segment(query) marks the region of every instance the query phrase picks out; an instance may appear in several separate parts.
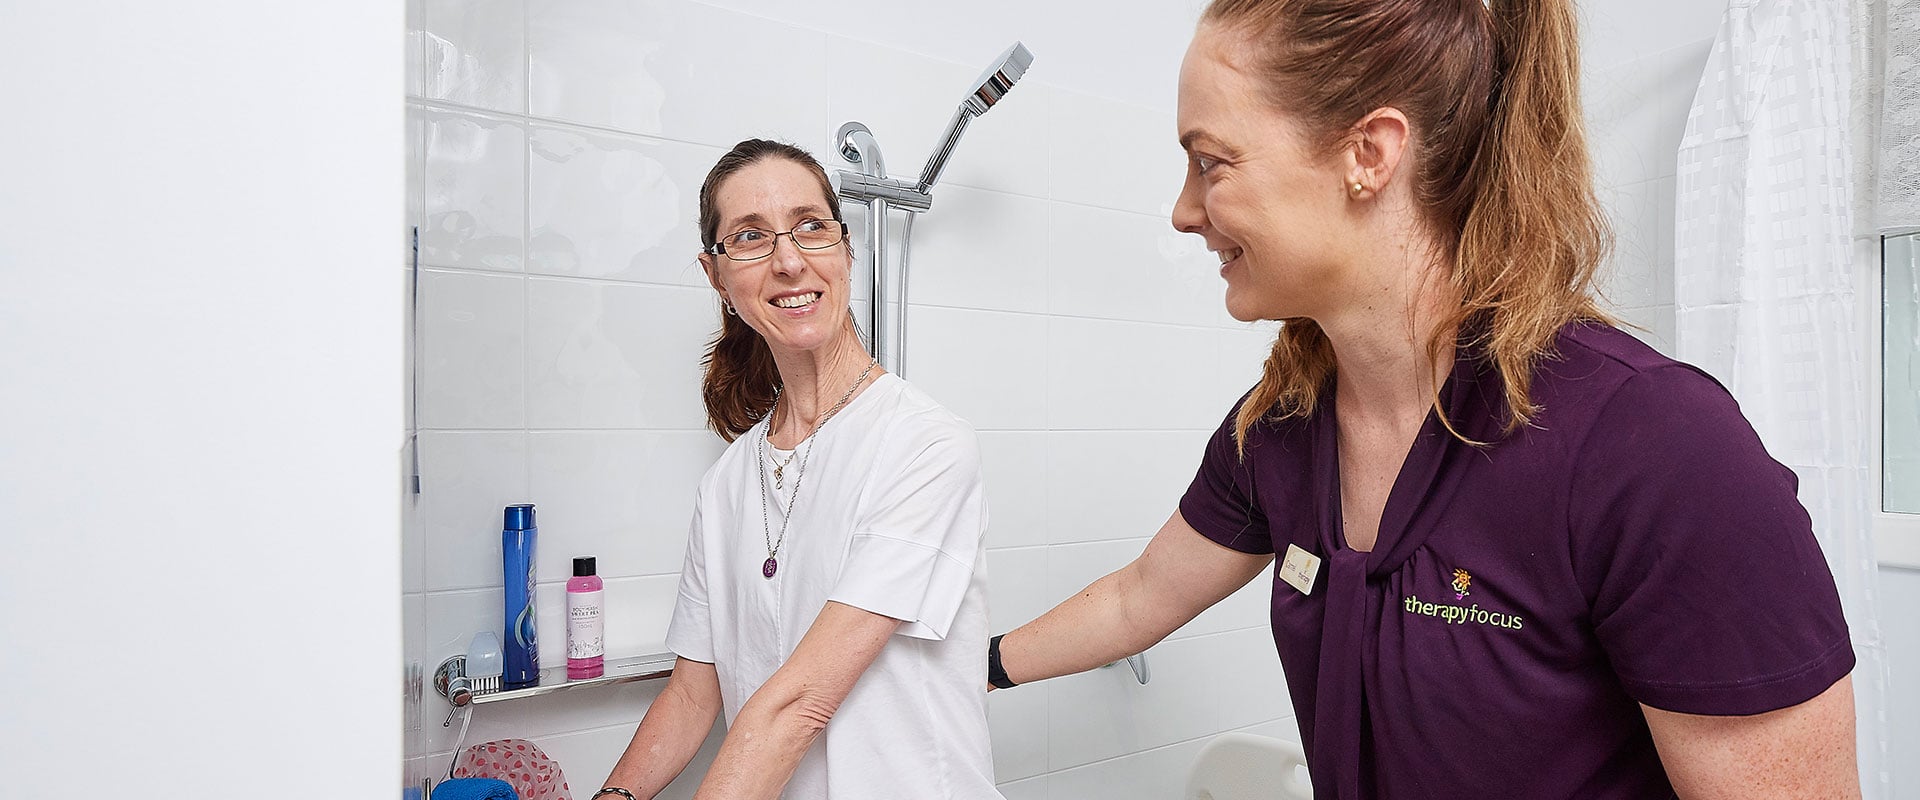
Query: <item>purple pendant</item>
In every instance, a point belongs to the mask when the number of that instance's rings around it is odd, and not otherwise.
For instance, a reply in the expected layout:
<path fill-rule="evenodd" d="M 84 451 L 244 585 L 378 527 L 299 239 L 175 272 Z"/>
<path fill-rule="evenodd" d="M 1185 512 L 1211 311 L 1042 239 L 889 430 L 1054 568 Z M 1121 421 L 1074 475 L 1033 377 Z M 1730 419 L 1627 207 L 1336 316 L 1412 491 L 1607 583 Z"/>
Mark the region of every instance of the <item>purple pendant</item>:
<path fill-rule="evenodd" d="M 764 561 L 762 568 L 763 577 L 770 579 L 774 576 L 778 568 L 776 558 L 770 557 Z"/>

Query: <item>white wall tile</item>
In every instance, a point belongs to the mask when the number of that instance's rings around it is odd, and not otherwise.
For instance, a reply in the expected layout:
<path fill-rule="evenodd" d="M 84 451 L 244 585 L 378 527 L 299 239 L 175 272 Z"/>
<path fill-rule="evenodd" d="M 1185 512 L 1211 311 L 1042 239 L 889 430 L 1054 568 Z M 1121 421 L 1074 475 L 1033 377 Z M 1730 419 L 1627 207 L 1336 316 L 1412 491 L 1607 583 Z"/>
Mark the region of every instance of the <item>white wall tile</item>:
<path fill-rule="evenodd" d="M 571 128 L 536 126 L 532 135 L 529 160 L 529 211 L 528 272 L 672 284 L 705 288 L 709 285 L 696 257 L 701 246 L 697 224 L 699 185 L 723 152 L 714 148 Z"/>
<path fill-rule="evenodd" d="M 1048 311 L 1060 315 L 1195 325 L 1234 325 L 1224 309 L 1224 283 L 1218 273 L 1219 263 L 1199 237 L 1173 230 L 1166 214 L 1138 214 L 1056 201 L 1048 246 Z"/>
<path fill-rule="evenodd" d="M 995 780 L 1003 782 L 1013 781 L 1044 774 L 1049 770 L 1048 747 L 1048 724 L 1050 681 L 990 692 L 987 703 Z"/>
<path fill-rule="evenodd" d="M 427 431 L 420 435 L 421 492 L 418 497 L 418 537 L 425 542 L 423 570 L 427 592 L 502 586 L 501 539 L 504 506 L 529 502 L 528 442 L 525 432 Z"/>
<path fill-rule="evenodd" d="M 401 529 L 403 533 L 401 545 L 401 577 L 403 594 L 409 595 L 425 591 L 424 569 L 425 537 L 421 532 L 419 495 L 413 492 L 409 476 L 408 487 L 403 493 L 401 504 Z M 409 474 L 415 459 L 411 452 L 417 445 L 410 441 L 403 456 L 407 461 Z"/>
<path fill-rule="evenodd" d="M 539 555 L 539 573 L 547 576 L 569 575 L 573 556 L 596 556 L 598 573 L 604 578 L 645 575 L 677 575 L 682 566 L 695 493 L 700 478 L 724 448 L 724 443 L 711 432 L 543 431 L 531 433 L 531 501 L 538 503 L 543 547 Z"/>
<path fill-rule="evenodd" d="M 995 634 L 1004 633 L 1035 619 L 1071 595 L 1057 592 L 1049 579 L 1049 547 L 1023 547 L 1014 549 L 997 548 L 987 550 L 989 627 Z"/>
<path fill-rule="evenodd" d="M 1582 61 L 1591 68 L 1604 69 L 1714 36 L 1726 5 L 1723 0 L 1582 0 L 1578 4 L 1581 27 Z"/>
<path fill-rule="evenodd" d="M 519 271 L 523 264 L 526 200 L 526 131 L 520 123 L 486 116 L 414 106 L 411 111 L 423 126 L 425 163 L 420 263 L 429 266 L 508 271 Z"/>
<path fill-rule="evenodd" d="M 1074 595 L 1095 581 L 1124 566 L 1142 553 L 1149 539 L 1145 537 L 1050 546 L 1048 550 L 1047 585 L 1049 595 L 1061 601 Z"/>
<path fill-rule="evenodd" d="M 529 280 L 527 360 L 530 427 L 543 429 L 608 428 L 701 429 L 706 423 L 700 395 L 700 361 L 719 322 L 712 290 L 534 278 Z"/>
<path fill-rule="evenodd" d="M 1920 627 L 1907 616 L 1884 612 L 1881 621 L 1887 644 L 1886 663 L 1891 677 L 1885 697 L 1887 720 L 1888 752 L 1896 756 L 1884 762 L 1891 770 L 1897 793 L 1909 792 L 1920 785 L 1920 760 L 1898 756 L 1920 751 Z M 1881 609 L 1910 609 L 1920 605 L 1920 571 L 1883 566 L 1879 572 L 1881 594 L 1879 600 Z"/>
<path fill-rule="evenodd" d="M 1616 313 L 1624 324 L 1625 330 L 1670 357 L 1676 356 L 1677 350 L 1675 306 L 1670 305 L 1622 309 Z"/>
<path fill-rule="evenodd" d="M 1053 800 L 1083 800 L 1087 798 L 1182 798 L 1188 772 L 1204 744 L 1204 739 L 1146 751 L 1099 763 L 1055 773 L 1050 776 L 1049 792 Z"/>
<path fill-rule="evenodd" d="M 1217 731 L 1218 709 L 1212 700 L 1214 672 L 1209 665 L 1217 660 L 1215 637 L 1164 642 L 1146 651 L 1151 670 L 1151 682 L 1141 685 L 1125 663 L 1053 680 L 1049 717 L 1050 760 L 1055 769 L 1102 760 L 1200 737 Z"/>
<path fill-rule="evenodd" d="M 521 277 L 427 270 L 421 274 L 421 315 L 419 423 L 424 428 L 517 428 L 525 425 L 525 280 Z"/>
<path fill-rule="evenodd" d="M 1218 354 L 1216 396 L 1225 399 L 1225 404 L 1220 406 L 1209 429 L 1218 427 L 1235 402 L 1257 384 L 1263 374 L 1265 361 L 1271 351 L 1279 328 L 1278 323 L 1270 322 L 1236 323 L 1235 327 L 1223 330 L 1217 334 Z"/>
<path fill-rule="evenodd" d="M 1049 203 L 1041 199 L 977 190 L 958 185 L 942 187 L 934 210 L 915 220 L 909 269 L 909 299 L 911 303 L 976 309 L 1035 312 L 1047 312 Z"/>
<path fill-rule="evenodd" d="M 1150 324 L 1055 317 L 1048 319 L 1050 345 L 1047 349 L 1048 426 L 1056 430 L 1115 429 L 1212 429 L 1237 396 L 1220 396 L 1215 357 L 1216 343 L 1211 330 Z"/>
<path fill-rule="evenodd" d="M 1002 783 L 996 786 L 1006 800 L 1049 800 L 1052 796 L 1049 792 L 1049 778 L 1044 775 L 1036 777 Z"/>
<path fill-rule="evenodd" d="M 412 265 L 416 229 L 424 229 L 427 219 L 425 209 L 425 181 L 426 161 L 425 154 L 426 126 L 425 121 L 415 106 L 409 105 L 406 114 L 406 148 L 405 217 L 403 221 L 402 242 L 403 264 Z"/>
<path fill-rule="evenodd" d="M 1255 630 L 1263 637 L 1270 636 L 1270 613 L 1273 584 L 1272 571 L 1269 567 L 1234 593 L 1203 612 L 1169 636 L 1169 640 L 1251 629 Z M 1266 644 L 1271 651 L 1272 643 L 1269 637 Z"/>
<path fill-rule="evenodd" d="M 1048 480 L 1046 434 L 1038 432 L 986 431 L 977 434 L 981 452 L 983 478 L 987 495 L 990 515 L 987 543 L 988 547 L 1018 547 L 1044 544 L 1048 540 L 1047 515 Z"/>
<path fill-rule="evenodd" d="M 1212 694 L 1212 706 L 1219 716 L 1211 722 L 1214 730 L 1225 730 L 1250 726 L 1290 717 L 1293 712 L 1287 688 L 1270 630 L 1263 627 L 1231 632 L 1195 641 L 1209 654 L 1204 682 Z"/>
<path fill-rule="evenodd" d="M 815 149 L 825 124 L 825 35 L 684 0 L 577 0 L 564 3 L 536 3 L 529 14 L 532 114 L 539 116 L 726 148 L 743 139 L 756 136 L 784 139 Z"/>
<path fill-rule="evenodd" d="M 1172 514 L 1196 470 L 1207 434 L 1200 432 L 1082 431 L 1059 431 L 1048 433 L 1047 530 L 1052 544 L 1153 536 Z"/>
<path fill-rule="evenodd" d="M 1048 322 L 1044 316 L 912 306 L 906 348 L 909 379 L 978 430 L 1032 430 L 1046 428 L 1047 388 L 1051 382 L 1047 374 Z"/>
<path fill-rule="evenodd" d="M 424 95 L 425 43 L 427 39 L 425 13 L 425 0 L 406 0 L 405 16 L 408 32 L 406 47 L 406 65 L 405 70 L 406 92 L 409 97 L 418 97 Z M 409 167 L 413 166 L 413 156 L 409 155 Z"/>
<path fill-rule="evenodd" d="M 1587 72 L 1583 100 L 1597 176 L 1603 184 L 1617 187 L 1676 174 L 1677 151 L 1690 107 L 1712 43 L 1710 30 L 1707 39 L 1691 42 L 1608 68 Z"/>
<path fill-rule="evenodd" d="M 679 575 L 673 574 L 604 580 L 603 611 L 606 657 L 616 658 L 667 653 L 664 639 L 677 593 Z M 542 580 L 538 588 L 536 625 L 540 635 L 540 662 L 543 668 L 565 665 L 565 581 L 571 574 L 570 565 L 568 570 L 559 574 L 537 573 Z M 556 550 L 557 546 L 542 541 L 542 550 Z"/>
<path fill-rule="evenodd" d="M 525 20 L 526 0 L 423 0 L 419 21 L 423 56 L 422 94 L 429 98 L 510 113 L 526 113 L 527 38 Z"/>
<path fill-rule="evenodd" d="M 873 132 L 891 176 L 917 180 L 955 111 L 971 89 L 973 80 L 998 52 L 979 51 L 977 65 L 942 61 L 880 45 L 830 35 L 827 40 L 827 74 L 836 78 L 827 86 L 826 118 L 819 141 L 829 142 L 845 121 L 860 121 Z M 958 185 L 1044 197 L 1048 187 L 1047 110 L 1050 89 L 1024 79 L 985 115 L 970 121 L 935 188 L 936 209 L 942 208 L 949 195 L 943 188 Z M 830 168 L 852 168 L 833 154 L 822 149 L 820 155 Z"/>
<path fill-rule="evenodd" d="M 1051 169 L 1051 198 L 1156 216 L 1166 217 L 1180 189 L 1186 163 L 1171 114 L 1058 89 L 1050 96 L 1048 137 Z"/>

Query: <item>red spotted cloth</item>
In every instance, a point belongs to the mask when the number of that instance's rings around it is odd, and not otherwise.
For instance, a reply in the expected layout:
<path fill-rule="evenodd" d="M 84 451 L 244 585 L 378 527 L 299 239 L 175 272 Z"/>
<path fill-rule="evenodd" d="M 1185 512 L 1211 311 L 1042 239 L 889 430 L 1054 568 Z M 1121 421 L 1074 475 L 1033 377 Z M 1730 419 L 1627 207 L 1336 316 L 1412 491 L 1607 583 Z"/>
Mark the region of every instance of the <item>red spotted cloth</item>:
<path fill-rule="evenodd" d="M 547 756 L 534 743 L 521 739 L 505 739 L 473 745 L 464 751 L 453 771 L 454 777 L 491 778 L 508 782 L 522 800 L 573 800 L 559 764 Z"/>

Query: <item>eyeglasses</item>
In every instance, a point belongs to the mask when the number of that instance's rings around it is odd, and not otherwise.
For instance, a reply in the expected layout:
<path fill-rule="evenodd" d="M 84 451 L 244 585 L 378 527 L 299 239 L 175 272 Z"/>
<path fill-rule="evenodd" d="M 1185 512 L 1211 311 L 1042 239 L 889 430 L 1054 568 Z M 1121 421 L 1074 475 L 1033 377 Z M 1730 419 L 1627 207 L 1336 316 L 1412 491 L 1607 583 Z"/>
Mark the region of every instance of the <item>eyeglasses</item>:
<path fill-rule="evenodd" d="M 795 245 L 806 250 L 820 250 L 829 248 L 844 241 L 845 227 L 840 221 L 810 219 L 801 222 L 790 231 L 777 233 L 753 228 L 748 228 L 721 238 L 709 252 L 723 255 L 734 261 L 741 262 L 758 260 L 768 256 L 774 251 L 778 236 L 789 236 Z"/>

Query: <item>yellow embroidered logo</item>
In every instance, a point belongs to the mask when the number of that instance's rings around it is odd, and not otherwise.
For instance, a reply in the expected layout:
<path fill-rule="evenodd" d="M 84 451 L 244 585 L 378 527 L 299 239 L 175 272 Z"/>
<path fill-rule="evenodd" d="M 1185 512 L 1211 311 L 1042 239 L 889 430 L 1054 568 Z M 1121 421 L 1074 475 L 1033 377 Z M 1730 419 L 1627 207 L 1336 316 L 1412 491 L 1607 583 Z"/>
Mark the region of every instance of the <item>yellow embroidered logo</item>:
<path fill-rule="evenodd" d="M 1403 608 L 1406 613 L 1439 618 L 1444 622 L 1452 624 L 1464 624 L 1469 622 L 1520 631 L 1525 621 L 1517 615 L 1482 608 L 1476 603 L 1465 605 L 1425 602 L 1412 594 L 1403 598 Z M 1450 587 L 1454 592 L 1456 601 L 1463 600 L 1469 593 L 1474 580 L 1467 570 L 1457 568 L 1452 571 Z"/>

